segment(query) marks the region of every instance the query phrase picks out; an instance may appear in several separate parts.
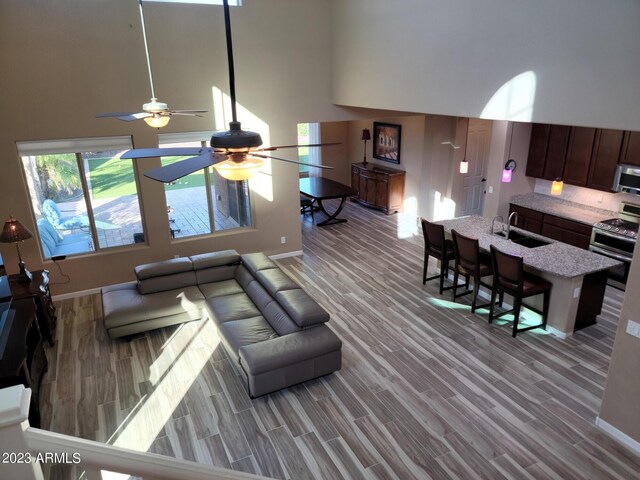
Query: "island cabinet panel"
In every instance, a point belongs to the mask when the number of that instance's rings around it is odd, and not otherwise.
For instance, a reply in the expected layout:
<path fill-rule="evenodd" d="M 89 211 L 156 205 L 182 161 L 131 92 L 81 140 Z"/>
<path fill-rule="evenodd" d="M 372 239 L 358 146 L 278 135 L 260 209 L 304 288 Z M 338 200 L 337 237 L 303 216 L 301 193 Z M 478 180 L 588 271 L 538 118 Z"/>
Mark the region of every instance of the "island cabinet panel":
<path fill-rule="evenodd" d="M 596 128 L 580 127 L 572 127 L 564 166 L 563 180 L 565 183 L 580 186 L 586 186 L 588 181 L 590 164 L 596 132 Z"/>
<path fill-rule="evenodd" d="M 516 205 L 510 203 L 510 213 L 515 212 L 517 213 L 517 218 L 515 226 L 540 235 L 542 232 L 543 213 L 539 211 Z"/>
<path fill-rule="evenodd" d="M 394 213 L 402 210 L 404 195 L 405 172 L 400 170 L 383 167 L 369 163 L 366 166 L 362 163 L 352 164 L 352 172 L 351 177 L 352 187 L 359 191 L 352 199 L 365 205 L 379 209 L 388 214 Z"/>
<path fill-rule="evenodd" d="M 640 167 L 640 132 L 635 132 L 626 131 L 624 137 L 622 151 L 619 163 L 635 165 Z"/>
<path fill-rule="evenodd" d="M 588 249 L 590 241 L 592 227 L 588 225 L 547 214 L 544 215 L 541 235 L 584 249 Z"/>
<path fill-rule="evenodd" d="M 567 151 L 567 147 L 569 142 L 570 126 L 551 125 L 545 159 L 543 178 L 549 180 L 554 180 L 557 178 L 563 178 L 563 173 L 565 169 L 565 159 Z"/>
<path fill-rule="evenodd" d="M 624 132 L 619 130 L 601 129 L 597 129 L 593 152 L 591 159 L 588 182 L 586 187 L 600 190 L 611 191 L 615 171 L 621 154 Z"/>
<path fill-rule="evenodd" d="M 549 134 L 551 126 L 547 124 L 541 124 L 533 123 L 532 128 L 526 171 L 525 174 L 531 177 L 542 178 L 544 174 L 546 156 L 549 139 Z"/>

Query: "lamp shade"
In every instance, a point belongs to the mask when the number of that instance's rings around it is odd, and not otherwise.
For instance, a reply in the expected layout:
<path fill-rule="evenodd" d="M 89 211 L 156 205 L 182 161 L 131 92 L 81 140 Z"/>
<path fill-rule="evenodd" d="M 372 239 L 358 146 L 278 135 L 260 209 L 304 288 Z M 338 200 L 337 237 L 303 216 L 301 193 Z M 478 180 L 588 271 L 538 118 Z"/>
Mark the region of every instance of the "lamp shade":
<path fill-rule="evenodd" d="M 563 181 L 559 178 L 556 179 L 556 180 L 552 182 L 551 191 L 551 195 L 557 196 L 561 195 L 563 188 Z"/>
<path fill-rule="evenodd" d="M 361 140 L 362 140 L 366 141 L 371 139 L 370 130 L 366 128 L 362 130 L 361 136 Z"/>
<path fill-rule="evenodd" d="M 263 160 L 252 156 L 246 155 L 243 161 L 238 162 L 230 158 L 213 166 L 222 177 L 229 180 L 236 181 L 246 180 L 256 175 L 263 164 Z"/>
<path fill-rule="evenodd" d="M 0 235 L 0 242 L 5 243 L 14 243 L 22 241 L 33 237 L 32 231 L 30 231 L 16 219 L 11 216 L 5 223 L 1 234 Z"/>

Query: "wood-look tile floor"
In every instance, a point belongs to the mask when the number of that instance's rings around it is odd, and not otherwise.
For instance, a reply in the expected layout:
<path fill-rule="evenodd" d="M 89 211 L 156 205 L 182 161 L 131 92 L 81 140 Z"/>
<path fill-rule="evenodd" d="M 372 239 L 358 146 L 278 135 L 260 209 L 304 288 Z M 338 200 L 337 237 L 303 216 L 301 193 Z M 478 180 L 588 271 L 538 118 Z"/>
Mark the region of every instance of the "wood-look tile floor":
<path fill-rule="evenodd" d="M 318 229 L 307 216 L 302 223 L 304 255 L 280 260 L 279 265 L 331 313 L 330 325 L 343 341 L 343 367 L 338 373 L 251 401 L 247 395 L 244 381 L 218 341 L 216 329 L 210 321 L 198 321 L 141 335 L 130 341 L 110 341 L 102 325 L 100 296 L 87 296 L 58 302 L 57 344 L 47 351 L 51 366 L 42 386 L 43 428 L 102 442 L 279 478 L 302 479 L 569 479 L 639 479 L 640 459 L 610 439 L 594 426 L 603 393 L 623 293 L 609 288 L 600 322 L 563 341 L 538 329 L 511 338 L 509 325 L 488 325 L 486 310 L 472 315 L 467 303 L 455 303 L 437 293 L 437 281 L 421 285 L 423 242 L 412 221 L 401 215 L 389 216 L 348 203 L 342 214 L 349 222 Z M 50 478 L 66 478 L 78 473 L 59 466 L 50 470 Z"/>

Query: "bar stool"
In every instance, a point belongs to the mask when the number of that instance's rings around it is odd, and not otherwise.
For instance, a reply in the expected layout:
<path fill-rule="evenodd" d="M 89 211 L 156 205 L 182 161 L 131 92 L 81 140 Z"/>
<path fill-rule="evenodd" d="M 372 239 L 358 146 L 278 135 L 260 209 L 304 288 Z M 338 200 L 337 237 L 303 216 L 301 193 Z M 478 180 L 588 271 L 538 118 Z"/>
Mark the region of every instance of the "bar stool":
<path fill-rule="evenodd" d="M 488 323 L 492 323 L 493 319 L 512 312 L 514 317 L 512 337 L 515 337 L 517 333 L 537 328 L 545 328 L 547 323 L 550 295 L 552 284 L 540 277 L 523 271 L 523 257 L 509 254 L 498 250 L 492 244 L 490 248 L 494 275 L 494 281 L 492 291 L 492 301 Z M 541 324 L 518 329 L 520 311 L 522 306 L 542 315 L 542 320 Z M 506 293 L 514 297 L 513 309 L 494 315 L 494 301 L 499 292 L 501 296 Z M 542 311 L 525 304 L 522 299 L 543 293 L 543 307 Z"/>
<path fill-rule="evenodd" d="M 479 250 L 479 244 L 477 239 L 464 236 L 453 229 L 452 232 L 455 256 L 455 261 L 453 287 L 453 301 L 460 297 L 472 293 L 472 299 L 471 312 L 474 313 L 477 308 L 481 308 L 489 306 L 490 304 L 476 305 L 479 288 L 482 285 L 491 290 L 491 285 L 481 281 L 482 277 L 488 276 L 493 274 L 493 270 L 489 256 L 485 254 L 481 254 Z M 464 275 L 466 280 L 465 285 L 466 291 L 459 294 L 457 293 L 458 283 L 458 279 L 460 274 Z M 469 291 L 469 277 L 473 278 L 473 289 Z"/>
<path fill-rule="evenodd" d="M 453 288 L 452 286 L 444 287 L 444 280 L 449 269 L 449 262 L 455 258 L 453 243 L 451 240 L 446 240 L 443 225 L 432 223 L 421 217 L 422 228 L 425 244 L 423 272 L 423 286 L 427 281 L 440 278 L 439 289 L 439 293 L 442 294 L 444 290 Z M 440 274 L 427 278 L 427 270 L 429 255 L 440 261 Z"/>

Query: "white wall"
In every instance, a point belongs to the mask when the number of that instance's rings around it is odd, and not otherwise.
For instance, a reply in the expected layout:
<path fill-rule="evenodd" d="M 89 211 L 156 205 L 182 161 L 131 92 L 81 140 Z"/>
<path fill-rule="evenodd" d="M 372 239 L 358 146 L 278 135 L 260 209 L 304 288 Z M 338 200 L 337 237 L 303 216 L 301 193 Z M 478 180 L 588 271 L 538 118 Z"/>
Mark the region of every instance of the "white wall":
<path fill-rule="evenodd" d="M 333 59 L 334 101 L 339 104 L 459 116 L 640 130 L 640 91 L 636 82 L 640 75 L 640 2 L 633 0 L 539 0 L 535 1 L 487 0 L 414 1 L 406 0 L 351 0 L 333 2 Z M 514 89 L 534 96 L 514 96 L 516 91 L 498 91 L 512 79 L 527 72 L 534 73 L 516 84 Z"/>

